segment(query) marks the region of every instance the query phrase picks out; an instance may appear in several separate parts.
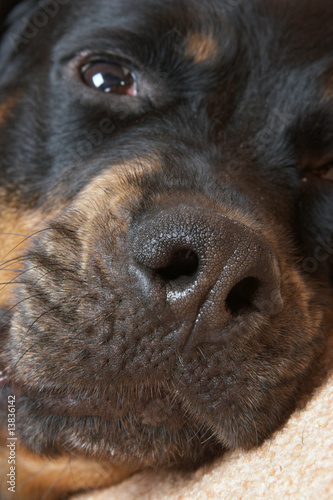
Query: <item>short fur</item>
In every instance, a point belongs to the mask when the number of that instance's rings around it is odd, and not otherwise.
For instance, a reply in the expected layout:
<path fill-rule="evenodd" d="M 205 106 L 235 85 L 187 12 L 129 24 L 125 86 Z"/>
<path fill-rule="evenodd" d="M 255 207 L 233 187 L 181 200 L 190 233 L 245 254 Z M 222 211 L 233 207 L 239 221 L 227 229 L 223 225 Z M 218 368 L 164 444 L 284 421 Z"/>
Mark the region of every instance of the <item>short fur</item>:
<path fill-rule="evenodd" d="M 0 153 L 1 343 L 3 439 L 7 440 L 7 395 L 16 395 L 18 450 L 24 474 L 19 498 L 61 498 L 68 492 L 116 482 L 133 469 L 181 464 L 192 466 L 235 447 L 255 448 L 284 423 L 311 388 L 325 342 L 324 314 L 332 303 L 333 257 L 333 6 L 325 0 L 221 0 L 213 1 L 180 0 L 53 0 L 45 2 L 27 1 L 3 3 L 0 54 Z M 106 57 L 136 74 L 138 96 L 101 93 L 83 83 L 79 69 L 91 54 Z M 255 279 L 248 273 L 245 289 L 221 286 L 228 259 L 245 243 L 255 263 Z M 195 272 L 210 282 L 196 303 L 190 298 L 190 286 L 197 287 L 196 278 L 183 269 L 194 262 L 173 263 L 169 249 L 173 229 L 178 245 L 193 253 L 199 262 Z M 61 479 L 64 456 L 79 462 L 81 480 Z M 58 460 L 60 473 L 40 472 L 40 457 Z M 246 257 L 232 264 L 231 274 L 236 276 Z M 213 259 L 218 259 L 221 275 L 213 277 Z M 90 474 L 89 459 L 99 468 L 98 477 Z M 4 471 L 7 467 L 5 446 L 0 455 Z M 3 481 L 1 498 L 7 498 L 7 484 Z"/>

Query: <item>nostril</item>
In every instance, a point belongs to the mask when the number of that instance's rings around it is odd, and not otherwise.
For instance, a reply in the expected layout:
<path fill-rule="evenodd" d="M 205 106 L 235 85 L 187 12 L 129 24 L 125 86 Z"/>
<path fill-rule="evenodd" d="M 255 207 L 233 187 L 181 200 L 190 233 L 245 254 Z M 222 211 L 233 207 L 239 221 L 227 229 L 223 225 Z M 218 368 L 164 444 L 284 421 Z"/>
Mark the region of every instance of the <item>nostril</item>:
<path fill-rule="evenodd" d="M 258 310 L 258 308 L 253 304 L 258 294 L 260 283 L 258 279 L 254 277 L 248 277 L 243 279 L 234 286 L 229 293 L 226 299 L 226 306 L 230 313 L 234 316 Z"/>
<path fill-rule="evenodd" d="M 189 249 L 179 249 L 173 253 L 169 262 L 167 266 L 154 270 L 163 280 L 168 281 L 174 281 L 180 278 L 185 277 L 194 277 L 198 270 L 199 264 L 199 260 L 197 254 L 193 250 Z"/>
<path fill-rule="evenodd" d="M 259 232 L 228 216 L 203 208 L 179 206 L 137 219 L 128 233 L 128 253 L 131 271 L 138 279 L 138 285 L 144 295 L 175 314 L 178 319 L 191 325 L 196 314 L 194 334 L 200 330 L 205 338 L 214 338 L 215 332 L 222 331 L 227 323 L 239 323 L 238 319 L 258 320 L 279 314 L 283 308 L 280 267 L 274 250 L 266 237 Z"/>

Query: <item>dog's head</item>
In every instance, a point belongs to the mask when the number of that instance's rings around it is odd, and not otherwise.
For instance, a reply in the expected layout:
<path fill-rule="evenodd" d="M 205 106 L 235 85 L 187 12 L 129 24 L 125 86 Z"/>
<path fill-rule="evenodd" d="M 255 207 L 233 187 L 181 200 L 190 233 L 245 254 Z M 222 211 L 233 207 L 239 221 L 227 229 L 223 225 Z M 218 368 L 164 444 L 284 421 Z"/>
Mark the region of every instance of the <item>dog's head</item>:
<path fill-rule="evenodd" d="M 8 386 L 19 396 L 19 431 L 22 441 L 34 452 L 53 456 L 68 450 L 108 459 L 152 465 L 177 461 L 194 462 L 230 447 L 258 445 L 287 419 L 308 381 L 324 341 L 324 315 L 332 288 L 333 240 L 333 188 L 330 172 L 333 156 L 333 6 L 328 2 L 265 0 L 176 1 L 130 0 L 54 0 L 43 2 L 23 1 L 12 11 L 2 29 L 0 91 L 0 149 L 3 256 L 1 261 L 2 363 Z"/>

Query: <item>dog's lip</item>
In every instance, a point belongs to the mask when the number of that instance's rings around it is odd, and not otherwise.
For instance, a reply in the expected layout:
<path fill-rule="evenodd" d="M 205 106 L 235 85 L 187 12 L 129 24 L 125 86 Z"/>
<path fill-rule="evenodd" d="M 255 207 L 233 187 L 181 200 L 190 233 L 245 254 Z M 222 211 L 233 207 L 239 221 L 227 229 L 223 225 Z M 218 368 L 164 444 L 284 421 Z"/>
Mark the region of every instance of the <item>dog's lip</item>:
<path fill-rule="evenodd" d="M 133 415 L 136 420 L 141 424 L 154 426 L 163 425 L 173 429 L 181 427 L 185 421 L 185 416 L 180 404 L 169 391 L 161 390 L 160 388 L 148 387 L 141 388 L 136 396 L 130 397 L 120 398 L 116 390 L 110 395 L 98 398 L 93 396 L 85 397 L 76 397 L 69 395 L 65 395 L 58 391 L 46 391 L 26 390 L 21 387 L 16 389 L 15 393 L 31 401 L 34 410 L 39 415 L 49 415 L 78 418 L 91 417 L 98 417 L 107 420 L 118 420 Z"/>

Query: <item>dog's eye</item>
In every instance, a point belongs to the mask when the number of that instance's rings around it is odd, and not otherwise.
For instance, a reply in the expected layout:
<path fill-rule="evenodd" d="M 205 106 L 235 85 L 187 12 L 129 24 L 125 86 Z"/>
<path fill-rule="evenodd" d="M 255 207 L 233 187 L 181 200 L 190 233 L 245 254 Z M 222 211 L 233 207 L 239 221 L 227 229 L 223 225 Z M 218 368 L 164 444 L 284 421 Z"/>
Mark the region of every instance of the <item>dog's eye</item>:
<path fill-rule="evenodd" d="M 333 181 L 333 163 L 332 163 L 328 165 L 327 166 L 326 171 L 324 173 L 323 178 L 327 180 Z"/>
<path fill-rule="evenodd" d="M 136 83 L 134 74 L 128 69 L 119 64 L 107 61 L 99 60 L 84 65 L 81 69 L 82 79 L 87 85 L 99 91 L 107 93 L 131 95 L 137 95 Z"/>
<path fill-rule="evenodd" d="M 328 154 L 318 158 L 310 157 L 304 157 L 301 163 L 302 170 L 303 174 L 310 174 L 325 180 L 333 181 L 333 158 L 332 154 Z"/>
<path fill-rule="evenodd" d="M 329 180 L 333 180 L 333 162 L 329 162 L 331 163 L 320 164 L 314 168 L 312 169 L 312 173 L 323 179 Z"/>

